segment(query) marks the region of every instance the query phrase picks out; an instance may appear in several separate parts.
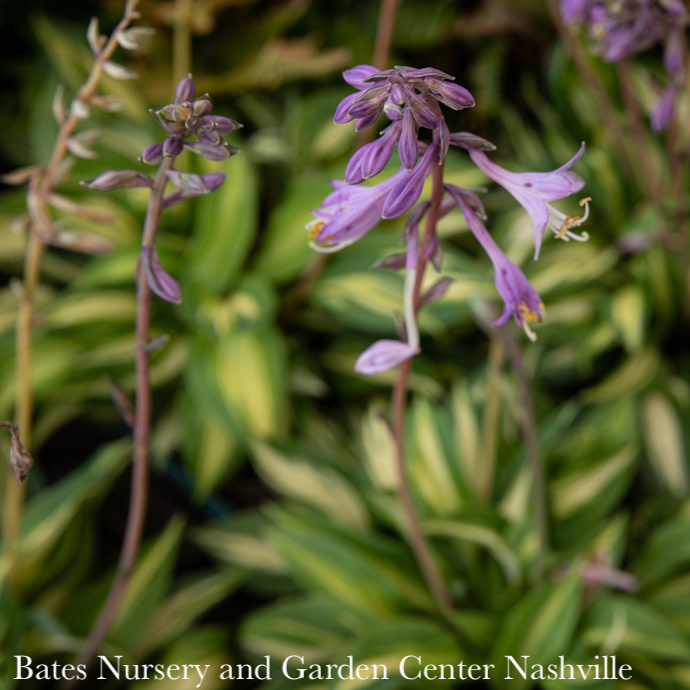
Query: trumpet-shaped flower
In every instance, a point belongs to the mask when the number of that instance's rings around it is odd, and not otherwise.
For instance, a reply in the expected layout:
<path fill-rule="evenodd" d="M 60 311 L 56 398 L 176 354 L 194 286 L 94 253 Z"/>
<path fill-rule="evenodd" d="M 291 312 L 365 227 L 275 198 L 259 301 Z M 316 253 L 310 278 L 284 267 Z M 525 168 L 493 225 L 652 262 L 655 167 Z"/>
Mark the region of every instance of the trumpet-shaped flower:
<path fill-rule="evenodd" d="M 340 181 L 332 181 L 335 190 L 325 198 L 320 207 L 313 212 L 315 219 L 306 226 L 314 249 L 324 252 L 334 252 L 358 240 L 370 230 L 383 218 L 393 218 L 401 215 L 407 211 L 415 204 L 422 192 L 425 180 L 433 165 L 438 162 L 438 145 L 432 144 L 425 152 L 419 164 L 411 171 L 403 167 L 397 173 L 380 183 L 372 186 L 350 185 Z"/>
<path fill-rule="evenodd" d="M 585 182 L 569 169 L 582 155 L 585 147 L 583 143 L 575 156 L 562 166 L 550 172 L 511 172 L 493 163 L 483 151 L 469 148 L 470 155 L 475 164 L 489 177 L 502 186 L 522 205 L 532 218 L 535 249 L 535 260 L 539 256 L 543 232 L 549 228 L 558 239 L 584 241 L 588 239 L 588 234 L 577 235 L 570 230 L 582 224 L 588 217 L 588 198 L 580 202 L 586 209 L 581 217 L 567 216 L 553 207 L 548 203 L 568 196 L 581 190 Z"/>
<path fill-rule="evenodd" d="M 524 329 L 530 340 L 535 340 L 536 336 L 530 328 L 530 323 L 542 321 L 544 314 L 544 305 L 539 295 L 526 278 L 520 269 L 504 253 L 493 239 L 463 195 L 459 194 L 451 187 L 446 186 L 460 208 L 473 234 L 486 252 L 493 264 L 496 287 L 504 303 L 504 313 L 492 324 L 495 326 L 502 325 L 512 316 L 517 325 Z"/>

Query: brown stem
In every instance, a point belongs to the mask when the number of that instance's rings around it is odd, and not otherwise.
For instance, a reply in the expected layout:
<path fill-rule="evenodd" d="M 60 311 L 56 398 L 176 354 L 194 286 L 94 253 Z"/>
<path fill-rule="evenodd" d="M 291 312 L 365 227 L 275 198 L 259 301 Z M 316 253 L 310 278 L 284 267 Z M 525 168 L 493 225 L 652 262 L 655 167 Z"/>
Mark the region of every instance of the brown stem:
<path fill-rule="evenodd" d="M 26 447 L 31 448 L 32 432 L 33 400 L 31 381 L 33 346 L 32 336 L 36 295 L 40 279 L 40 268 L 44 245 L 41 233 L 49 231 L 50 220 L 47 201 L 55 186 L 55 178 L 60 164 L 68 152 L 66 142 L 73 134 L 80 120 L 74 113 L 70 112 L 60 128 L 48 165 L 31 177 L 27 194 L 27 208 L 31 219 L 24 265 L 23 292 L 17 315 L 16 338 L 16 420 Z M 19 546 L 19 533 L 25 488 L 7 481 L 3 515 L 3 530 L 6 567 L 4 574 L 10 579 L 15 570 Z M 86 104 L 93 95 L 103 72 L 102 64 L 110 58 L 117 47 L 117 35 L 139 16 L 135 9 L 139 0 L 129 0 L 123 17 L 96 58 L 88 78 L 79 90 L 77 98 Z M 5 579 L 0 573 L 0 583 Z"/>
<path fill-rule="evenodd" d="M 373 65 L 381 70 L 386 69 L 389 60 L 396 14 L 399 0 L 382 0 L 378 19 L 376 40 L 373 59 Z"/>
<path fill-rule="evenodd" d="M 142 537 L 148 500 L 148 477 L 152 406 L 151 407 L 150 355 L 147 347 L 150 337 L 152 295 L 143 266 L 139 264 L 137 270 L 136 361 L 136 387 L 133 460 L 130 501 L 124 538 L 116 574 L 106 600 L 76 663 L 88 667 L 111 629 L 135 565 Z M 153 246 L 159 226 L 163 196 L 167 182 L 166 172 L 172 169 L 175 158 L 164 158 L 158 170 L 149 201 L 142 237 L 142 246 Z"/>
<path fill-rule="evenodd" d="M 415 507 L 406 465 L 405 436 L 405 423 L 407 403 L 407 392 L 412 360 L 408 359 L 399 366 L 391 400 L 392 416 L 392 432 L 396 453 L 396 468 L 398 479 L 398 493 L 411 547 L 415 558 L 439 611 L 447 618 L 452 611 L 453 606 L 451 596 L 444 582 L 428 541 L 422 527 Z M 415 313 L 418 309 L 422 279 L 427 261 L 425 257 L 426 248 L 434 234 L 439 217 L 440 206 L 443 194 L 443 165 L 438 165 L 434 171 L 431 205 L 428 214 L 426 227 L 420 251 L 414 290 Z"/>
<path fill-rule="evenodd" d="M 372 64 L 376 67 L 382 70 L 387 68 L 390 58 L 390 54 L 396 14 L 398 5 L 400 0 L 382 0 L 380 6 Z M 375 138 L 377 130 L 377 125 L 375 124 L 360 131 L 357 138 L 356 147 L 359 148 Z"/>

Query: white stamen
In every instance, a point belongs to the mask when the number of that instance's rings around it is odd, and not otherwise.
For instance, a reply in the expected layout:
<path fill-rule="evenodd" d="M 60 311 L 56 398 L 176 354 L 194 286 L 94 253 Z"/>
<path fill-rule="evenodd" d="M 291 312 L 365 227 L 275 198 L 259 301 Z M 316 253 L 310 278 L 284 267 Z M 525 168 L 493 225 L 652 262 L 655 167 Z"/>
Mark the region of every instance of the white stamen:
<path fill-rule="evenodd" d="M 337 252 L 349 245 L 354 243 L 357 239 L 357 238 L 345 241 L 344 241 L 330 245 L 320 244 L 313 240 L 309 242 L 309 246 L 314 250 L 320 253 L 328 254 Z"/>
<path fill-rule="evenodd" d="M 527 336 L 530 340 L 530 341 L 534 342 L 537 340 L 537 336 L 531 329 L 528 324 L 527 320 L 523 320 L 523 328 Z"/>
<path fill-rule="evenodd" d="M 548 204 L 549 218 L 547 226 L 554 234 L 556 238 L 566 241 L 572 240 L 579 241 L 587 241 L 589 238 L 589 234 L 585 232 L 578 234 L 573 232 L 569 229 L 579 226 L 586 221 L 589 215 L 589 204 L 590 198 L 585 198 L 580 201 L 580 206 L 584 206 L 585 210 L 582 216 L 570 217 Z"/>

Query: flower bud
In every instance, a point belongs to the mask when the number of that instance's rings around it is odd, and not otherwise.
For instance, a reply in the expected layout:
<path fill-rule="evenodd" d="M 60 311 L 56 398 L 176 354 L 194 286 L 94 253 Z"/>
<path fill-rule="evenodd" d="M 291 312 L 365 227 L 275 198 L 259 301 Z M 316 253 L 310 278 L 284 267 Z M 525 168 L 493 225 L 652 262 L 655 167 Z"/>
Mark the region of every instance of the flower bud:
<path fill-rule="evenodd" d="M 183 79 L 181 79 L 176 88 L 174 103 L 179 104 L 185 102 L 190 102 L 194 99 L 196 92 L 196 88 L 193 80 L 191 74 L 187 74 Z"/>
<path fill-rule="evenodd" d="M 212 120 L 214 124 L 214 129 L 219 133 L 224 136 L 242 127 L 243 125 L 227 117 L 221 116 L 212 116 Z"/>
<path fill-rule="evenodd" d="M 164 300 L 174 303 L 179 303 L 182 301 L 180 288 L 176 280 L 162 269 L 158 257 L 157 250 L 151 246 L 144 246 L 141 251 L 140 258 L 145 271 L 148 284 L 152 291 Z"/>
<path fill-rule="evenodd" d="M 225 173 L 219 172 L 202 175 L 187 173 L 176 170 L 171 170 L 166 173 L 170 181 L 177 187 L 195 195 L 206 194 L 213 192 L 221 186 L 226 177 Z"/>
<path fill-rule="evenodd" d="M 211 98 L 208 93 L 204 94 L 193 102 L 192 107 L 194 114 L 199 117 L 202 117 L 210 114 L 213 106 Z"/>
<path fill-rule="evenodd" d="M 180 137 L 168 137 L 163 143 L 163 155 L 166 157 L 171 157 L 173 158 L 178 156 L 182 153 L 183 149 L 182 141 Z"/>
<path fill-rule="evenodd" d="M 211 161 L 219 162 L 239 152 L 238 149 L 224 142 L 218 145 L 210 145 L 199 142 L 190 142 L 188 141 L 184 143 L 184 148 Z"/>
<path fill-rule="evenodd" d="M 404 361 L 417 354 L 418 350 L 405 342 L 384 339 L 376 342 L 361 354 L 355 365 L 355 371 L 362 374 L 369 375 L 380 373 L 395 367 Z"/>
<path fill-rule="evenodd" d="M 128 50 L 137 51 L 141 51 L 146 49 L 154 32 L 153 28 L 143 27 L 131 27 L 118 33 L 116 39 L 120 46 Z"/>
<path fill-rule="evenodd" d="M 109 191 L 121 189 L 144 187 L 153 188 L 153 180 L 143 172 L 131 170 L 121 170 L 119 171 L 106 171 L 97 177 L 90 180 L 82 181 L 81 185 L 91 189 L 102 191 Z"/>
<path fill-rule="evenodd" d="M 163 160 L 163 145 L 159 143 L 148 145 L 144 150 L 138 160 L 147 165 L 157 165 Z"/>

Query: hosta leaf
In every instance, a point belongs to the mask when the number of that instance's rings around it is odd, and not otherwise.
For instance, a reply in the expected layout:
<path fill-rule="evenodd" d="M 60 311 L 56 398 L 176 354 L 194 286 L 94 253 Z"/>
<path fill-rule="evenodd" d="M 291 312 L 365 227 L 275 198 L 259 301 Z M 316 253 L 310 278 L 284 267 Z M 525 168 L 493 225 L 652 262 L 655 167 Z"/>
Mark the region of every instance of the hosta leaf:
<path fill-rule="evenodd" d="M 362 441 L 365 467 L 372 482 L 379 491 L 394 491 L 398 485 L 398 480 L 396 470 L 395 448 L 390 427 L 382 416 L 380 406 L 372 405 L 367 412 L 362 421 Z"/>
<path fill-rule="evenodd" d="M 634 572 L 640 578 L 641 584 L 645 588 L 655 585 L 666 577 L 676 574 L 683 568 L 687 568 L 690 562 L 690 505 L 686 504 L 685 508 L 679 515 L 660 526 L 651 534 L 642 551 L 639 561 L 636 565 Z"/>
<path fill-rule="evenodd" d="M 184 273 L 180 275 L 184 295 L 188 284 L 195 293 L 201 290 L 215 294 L 238 282 L 244 262 L 257 230 L 257 182 L 249 157 L 240 155 L 226 160 L 222 164 L 212 163 L 202 158 L 197 160 L 201 173 L 224 171 L 228 176 L 226 183 L 215 193 L 195 200 L 192 235 L 185 261 Z"/>
<path fill-rule="evenodd" d="M 287 570 L 286 562 L 275 545 L 262 536 L 265 520 L 262 520 L 258 526 L 253 525 L 251 529 L 236 524 L 232 522 L 228 525 L 222 525 L 205 527 L 198 530 L 195 535 L 195 541 L 210 554 L 221 561 L 257 572 L 273 574 L 285 574 Z"/>
<path fill-rule="evenodd" d="M 588 403 L 604 403 L 632 395 L 642 390 L 651 383 L 658 372 L 660 364 L 659 355 L 655 350 L 648 348 L 627 359 L 602 382 L 584 393 L 584 401 Z"/>
<path fill-rule="evenodd" d="M 118 611 L 110 638 L 127 647 L 135 640 L 140 639 L 145 629 L 146 624 L 151 618 L 160 602 L 168 592 L 171 581 L 177 553 L 184 528 L 184 521 L 178 517 L 173 517 L 159 537 L 143 551 L 136 564 Z"/>
<path fill-rule="evenodd" d="M 639 351 L 644 342 L 645 330 L 645 302 L 642 290 L 639 286 L 630 285 L 618 290 L 613 297 L 611 305 L 612 319 L 613 324 L 619 332 L 627 351 L 632 352 Z"/>
<path fill-rule="evenodd" d="M 687 494 L 688 486 L 688 476 L 687 457 L 684 446 L 683 437 L 683 429 L 678 415 L 669 401 L 659 393 L 652 393 L 645 398 L 642 405 L 642 417 L 645 443 L 650 461 L 660 481 L 673 496 L 680 498 Z"/>
<path fill-rule="evenodd" d="M 690 639 L 690 574 L 685 574 L 663 584 L 649 596 L 649 603 L 666 616 L 685 632 L 686 637 Z"/>
<path fill-rule="evenodd" d="M 82 293 L 74 294 L 56 301 L 47 312 L 52 327 L 80 326 L 85 323 L 108 321 L 132 323 L 134 319 L 136 308 L 136 300 L 133 292 L 98 292 L 92 291 L 86 294 Z"/>
<path fill-rule="evenodd" d="M 580 603 L 580 590 L 579 575 L 571 574 L 555 583 L 550 583 L 530 592 L 505 614 L 492 653 L 492 659 L 498 668 L 504 669 L 506 664 L 505 656 L 510 655 L 520 661 L 521 655 L 529 655 L 530 663 L 549 664 L 560 655 L 567 655 L 579 617 Z M 511 682 L 511 687 L 526 688 L 531 687 L 531 682 L 517 675 Z M 494 682 L 494 687 L 503 687 L 504 680 Z"/>
<path fill-rule="evenodd" d="M 453 514 L 461 508 L 460 491 L 453 472 L 456 463 L 444 446 L 439 411 L 434 409 L 426 399 L 416 398 L 412 412 L 411 437 L 409 445 L 408 459 L 412 484 L 424 499 L 430 512 L 440 515 Z"/>
<path fill-rule="evenodd" d="M 416 571 L 407 552 L 392 540 L 374 535 L 362 535 L 312 517 L 302 517 L 274 507 L 270 512 L 276 526 L 269 531 L 269 538 L 276 544 L 291 567 L 297 580 L 310 589 L 327 593 L 340 600 L 343 604 L 373 616 L 391 611 L 397 602 L 404 601 L 423 607 L 429 606 L 428 593 L 415 576 Z"/>
<path fill-rule="evenodd" d="M 460 519 L 458 520 L 429 520 L 424 522 L 425 529 L 428 534 L 436 536 L 448 537 L 461 543 L 478 545 L 487 549 L 500 565 L 509 585 L 517 583 L 521 577 L 521 565 L 516 555 L 510 548 L 500 533 L 481 523 Z"/>
<path fill-rule="evenodd" d="M 594 465 L 585 469 L 577 469 L 551 483 L 553 510 L 556 516 L 562 519 L 566 518 L 590 505 L 601 503 L 606 495 L 611 496 L 612 487 L 628 478 L 638 450 L 635 445 L 629 444 L 608 458 L 601 460 Z"/>
<path fill-rule="evenodd" d="M 242 636 L 243 644 L 247 650 L 258 657 L 268 654 L 274 658 L 281 659 L 296 653 L 306 655 L 315 660 L 326 659 L 334 650 L 346 648 L 350 641 L 353 623 L 364 629 L 367 623 L 351 611 L 344 608 L 339 601 L 317 593 L 311 593 L 293 601 L 277 602 L 263 608 L 249 617 L 243 627 Z"/>
<path fill-rule="evenodd" d="M 61 538 L 70 522 L 88 501 L 99 498 L 110 483 L 124 467 L 129 459 L 131 448 L 129 441 L 120 441 L 107 446 L 93 456 L 90 461 L 53 486 L 44 489 L 28 502 L 22 525 L 19 557 L 18 580 L 28 586 L 32 581 L 41 577 L 42 563 L 56 543 Z M 6 563 L 2 558 L 0 569 L 5 569 Z"/>
<path fill-rule="evenodd" d="M 596 648 L 606 648 L 621 654 L 625 652 L 640 654 L 651 659 L 671 661 L 687 661 L 690 654 L 690 644 L 679 629 L 657 609 L 649 604 L 630 598 L 612 596 L 597 602 L 584 624 L 584 631 L 581 639 Z"/>
<path fill-rule="evenodd" d="M 255 442 L 252 446 L 254 461 L 260 475 L 270 487 L 282 494 L 312 506 L 321 513 L 329 516 L 338 522 L 365 528 L 369 521 L 363 503 L 352 486 L 340 475 L 335 470 L 306 461 L 287 456 L 265 443 Z"/>
<path fill-rule="evenodd" d="M 306 226 L 312 218 L 310 210 L 317 208 L 330 189 L 321 175 L 308 177 L 302 176 L 295 179 L 281 202 L 271 214 L 260 252 L 256 258 L 256 269 L 271 279 L 279 283 L 293 279 L 301 273 L 308 264 L 321 260 L 316 252 L 309 247 Z"/>
<path fill-rule="evenodd" d="M 239 584 L 243 576 L 237 571 L 227 570 L 222 572 L 209 574 L 198 578 L 176 591 L 156 608 L 142 635 L 136 652 L 143 658 L 151 651 L 162 648 L 169 644 L 177 637 L 189 629 L 196 620 L 229 595 Z"/>
<path fill-rule="evenodd" d="M 215 350 L 214 374 L 218 388 L 228 411 L 245 434 L 263 437 L 277 435 L 285 428 L 286 410 L 284 370 L 285 366 L 282 342 L 272 327 L 260 327 L 253 330 L 234 332 L 220 342 Z"/>

